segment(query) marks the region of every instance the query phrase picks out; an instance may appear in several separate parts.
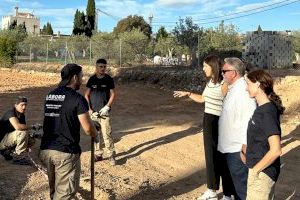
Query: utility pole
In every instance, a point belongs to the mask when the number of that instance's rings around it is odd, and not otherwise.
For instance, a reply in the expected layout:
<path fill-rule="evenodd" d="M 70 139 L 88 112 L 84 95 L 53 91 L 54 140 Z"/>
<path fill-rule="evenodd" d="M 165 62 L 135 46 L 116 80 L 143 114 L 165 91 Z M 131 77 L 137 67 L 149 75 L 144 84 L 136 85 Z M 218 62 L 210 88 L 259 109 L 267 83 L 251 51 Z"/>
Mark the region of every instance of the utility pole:
<path fill-rule="evenodd" d="M 153 30 L 152 22 L 153 20 L 153 15 L 151 12 L 149 15 L 149 24 L 151 28 L 151 31 L 152 33 L 150 37 L 152 41 L 153 55 L 153 59 L 154 57 L 154 45 Z"/>

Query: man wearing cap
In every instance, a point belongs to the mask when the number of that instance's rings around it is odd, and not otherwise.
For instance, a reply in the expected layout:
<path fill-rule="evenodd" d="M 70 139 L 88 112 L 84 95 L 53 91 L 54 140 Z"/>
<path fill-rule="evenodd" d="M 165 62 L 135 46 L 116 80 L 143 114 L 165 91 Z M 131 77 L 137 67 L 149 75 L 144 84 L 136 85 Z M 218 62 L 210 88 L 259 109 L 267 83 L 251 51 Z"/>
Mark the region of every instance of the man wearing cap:
<path fill-rule="evenodd" d="M 48 94 L 45 99 L 44 112 L 43 135 L 40 148 L 41 150 L 39 155 L 42 162 L 47 168 L 48 179 L 50 188 L 50 198 L 62 200 L 67 199 L 74 199 L 79 187 L 81 166 L 80 159 L 81 149 L 79 144 L 80 138 L 80 125 L 81 125 L 86 134 L 94 138 L 96 134 L 96 130 L 89 116 L 88 110 L 89 110 L 88 104 L 84 97 L 81 94 L 77 93 L 82 83 L 82 79 L 83 75 L 81 66 L 74 64 L 68 64 L 61 70 L 61 81 L 56 89 L 55 89 Z"/>
<path fill-rule="evenodd" d="M 107 62 L 105 59 L 98 59 L 96 62 L 95 74 L 89 78 L 86 86 L 87 88 L 85 93 L 85 97 L 89 104 L 89 111 L 91 115 L 93 121 L 99 126 L 100 126 L 104 144 L 107 155 L 109 157 L 109 161 L 112 166 L 116 164 L 114 155 L 115 155 L 114 143 L 112 138 L 112 134 L 110 122 L 110 112 L 111 106 L 115 98 L 115 90 L 114 81 L 112 77 L 106 74 L 106 70 Z M 98 135 L 95 141 L 96 150 L 95 157 L 95 161 L 100 161 L 104 158 L 102 157 L 103 151 L 103 145 L 100 141 L 100 135 Z"/>
<path fill-rule="evenodd" d="M 13 108 L 5 112 L 0 121 L 0 152 L 6 160 L 13 160 L 13 163 L 18 164 L 30 164 L 29 160 L 26 153 L 27 151 L 29 134 L 28 133 L 28 128 L 26 124 L 25 113 L 27 105 L 27 97 L 18 97 Z"/>

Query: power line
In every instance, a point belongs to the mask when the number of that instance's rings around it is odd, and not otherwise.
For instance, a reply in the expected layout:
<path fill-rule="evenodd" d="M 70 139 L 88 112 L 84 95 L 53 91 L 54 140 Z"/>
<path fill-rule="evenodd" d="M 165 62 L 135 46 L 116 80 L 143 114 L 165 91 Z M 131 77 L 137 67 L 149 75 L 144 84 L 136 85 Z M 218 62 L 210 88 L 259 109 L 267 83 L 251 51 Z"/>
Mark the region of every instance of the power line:
<path fill-rule="evenodd" d="M 218 22 L 222 21 L 221 20 L 225 21 L 240 18 L 247 16 L 253 15 L 259 13 L 271 10 L 289 5 L 300 1 L 300 0 L 295 0 L 297 1 L 291 1 L 293 2 L 288 1 L 283 1 L 275 3 L 257 8 L 239 12 L 233 13 L 226 15 L 216 17 L 212 17 L 195 20 L 193 21 L 202 21 L 210 19 L 214 19 L 223 18 L 228 16 L 237 15 L 243 13 L 245 13 L 256 10 L 260 10 L 255 12 L 247 14 L 224 19 L 211 21 L 199 23 L 200 24 L 208 24 Z M 173 24 L 178 22 L 154 22 L 152 23 L 161 24 Z M 260 9 L 264 8 L 269 7 L 276 5 L 276 4 L 280 4 L 282 5 L 280 5 L 270 8 L 262 10 Z M 283 2 L 287 2 L 285 3 Z M 281 4 L 283 3 L 285 4 Z"/>
<path fill-rule="evenodd" d="M 236 15 L 238 14 L 245 13 L 253 11 L 258 10 L 265 8 L 274 6 L 275 5 L 289 2 L 290 0 L 285 1 L 287 0 L 283 1 L 282 1 L 274 3 L 259 7 L 243 11 L 236 12 L 234 13 L 226 14 L 222 16 L 212 17 L 204 18 L 197 20 L 194 21 L 202 21 L 210 19 L 222 18 L 228 16 Z"/>
<path fill-rule="evenodd" d="M 232 19 L 236 19 L 252 15 L 259 13 L 260 13 L 271 10 L 282 7 L 295 3 L 300 1 L 300 0 L 298 0 L 288 3 L 282 5 L 267 9 L 260 11 L 255 12 L 243 15 L 235 17 L 228 18 L 224 19 L 221 20 L 225 21 L 232 20 Z M 201 23 L 198 24 L 208 24 L 213 23 L 220 22 L 220 20 L 214 20 L 216 21 L 212 21 Z"/>

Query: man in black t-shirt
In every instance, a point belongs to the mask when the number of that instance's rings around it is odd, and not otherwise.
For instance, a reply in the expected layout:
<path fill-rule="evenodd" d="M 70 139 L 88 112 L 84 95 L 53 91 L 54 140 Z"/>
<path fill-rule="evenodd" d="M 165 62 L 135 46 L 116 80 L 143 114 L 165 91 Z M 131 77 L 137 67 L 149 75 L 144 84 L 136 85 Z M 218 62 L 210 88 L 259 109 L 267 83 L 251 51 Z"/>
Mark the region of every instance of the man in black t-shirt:
<path fill-rule="evenodd" d="M 16 101 L 15 106 L 11 109 L 5 112 L 5 113 L 0 120 L 0 151 L 6 160 L 10 160 L 13 159 L 14 164 L 31 164 L 27 157 L 26 152 L 28 145 L 28 141 L 29 135 L 27 131 L 28 129 L 26 123 L 25 117 L 25 113 L 27 105 L 27 97 L 18 97 Z M 13 148 L 13 154 L 10 153 Z"/>
<path fill-rule="evenodd" d="M 76 92 L 81 87 L 83 74 L 81 66 L 74 64 L 68 64 L 61 70 L 61 77 L 62 79 L 58 87 L 49 93 L 45 98 L 43 132 L 44 130 L 40 148 L 41 149 L 40 156 L 42 163 L 46 165 L 50 189 L 50 199 L 73 199 L 78 191 L 80 178 L 80 159 L 81 149 L 79 144 L 80 138 L 80 125 L 82 125 L 84 131 L 88 135 L 95 137 L 96 133 L 96 130 L 88 114 L 88 103 L 82 95 Z"/>
<path fill-rule="evenodd" d="M 85 97 L 89 104 L 89 111 L 93 121 L 99 126 L 100 126 L 105 148 L 111 165 L 116 165 L 114 156 L 115 154 L 114 144 L 111 133 L 110 116 L 109 112 L 112 104 L 115 98 L 115 90 L 114 81 L 111 76 L 109 76 L 106 72 L 107 61 L 104 59 L 97 59 L 96 66 L 95 75 L 91 76 L 88 81 L 86 86 L 87 88 L 85 93 Z M 100 132 L 96 139 L 95 145 L 96 147 L 95 161 L 99 161 L 102 160 L 103 149 L 103 145 L 100 141 Z"/>

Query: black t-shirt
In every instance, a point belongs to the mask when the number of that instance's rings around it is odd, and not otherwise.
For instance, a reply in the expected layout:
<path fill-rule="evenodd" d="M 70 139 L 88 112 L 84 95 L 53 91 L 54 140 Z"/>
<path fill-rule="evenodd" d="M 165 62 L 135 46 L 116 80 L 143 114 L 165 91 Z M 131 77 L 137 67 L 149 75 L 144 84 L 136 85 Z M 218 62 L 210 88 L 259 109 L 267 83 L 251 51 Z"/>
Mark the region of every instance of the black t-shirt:
<path fill-rule="evenodd" d="M 11 110 L 6 111 L 0 120 L 0 142 L 6 134 L 11 132 L 15 131 L 15 129 L 12 125 L 9 120 L 10 118 L 15 117 L 17 118 L 20 124 L 26 124 L 26 121 L 24 113 L 19 113 L 15 108 L 9 109 Z"/>
<path fill-rule="evenodd" d="M 276 107 L 273 103 L 269 102 L 260 106 L 255 110 L 253 115 L 248 124 L 247 137 L 247 150 L 246 159 L 248 168 L 253 168 L 266 154 L 270 149 L 268 141 L 268 138 L 273 135 L 277 135 L 281 136 L 280 119 L 280 115 Z M 280 171 L 280 158 L 277 158 L 272 164 L 262 171 L 267 174 L 272 180 L 277 181 Z"/>
<path fill-rule="evenodd" d="M 91 76 L 88 81 L 86 87 L 90 89 L 91 90 L 90 97 L 90 107 L 95 111 L 99 111 L 102 107 L 106 105 L 109 100 L 110 96 L 110 89 L 114 89 L 115 87 L 113 78 L 111 77 L 107 74 L 105 74 L 103 78 L 97 78 L 97 76 L 95 75 Z"/>
<path fill-rule="evenodd" d="M 59 87 L 49 93 L 46 97 L 44 109 L 44 119 L 43 128 L 44 134 L 42 138 L 40 150 L 49 149 L 70 153 L 81 153 L 81 149 L 79 145 L 80 139 L 80 123 L 78 117 L 78 115 L 88 112 L 88 104 L 85 98 L 80 94 L 71 88 L 67 87 Z"/>

